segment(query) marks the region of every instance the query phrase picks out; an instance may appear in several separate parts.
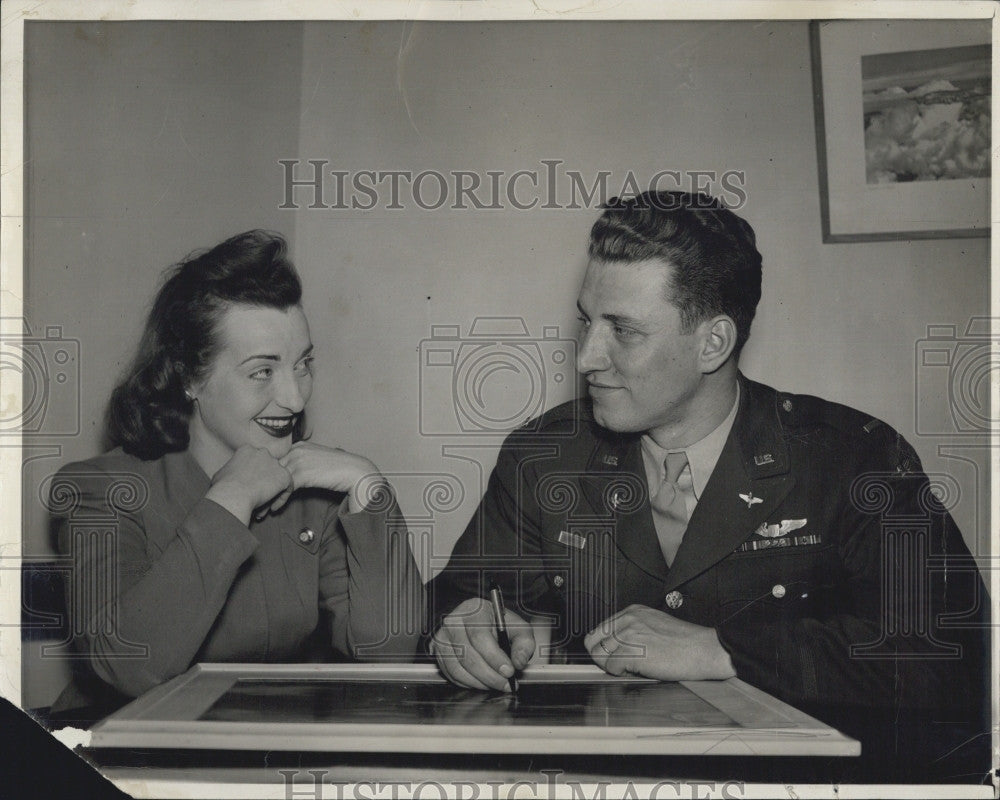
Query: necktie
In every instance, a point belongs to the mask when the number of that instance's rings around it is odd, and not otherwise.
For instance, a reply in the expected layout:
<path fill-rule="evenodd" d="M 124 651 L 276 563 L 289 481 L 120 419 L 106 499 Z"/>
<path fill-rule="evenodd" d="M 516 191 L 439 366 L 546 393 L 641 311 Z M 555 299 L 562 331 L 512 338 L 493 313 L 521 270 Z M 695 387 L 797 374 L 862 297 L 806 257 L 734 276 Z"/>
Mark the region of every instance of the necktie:
<path fill-rule="evenodd" d="M 668 566 L 672 564 L 686 529 L 688 519 L 682 475 L 688 465 L 687 455 L 683 451 L 668 453 L 665 462 L 666 476 L 658 491 L 650 500 L 654 524 L 662 551 Z"/>

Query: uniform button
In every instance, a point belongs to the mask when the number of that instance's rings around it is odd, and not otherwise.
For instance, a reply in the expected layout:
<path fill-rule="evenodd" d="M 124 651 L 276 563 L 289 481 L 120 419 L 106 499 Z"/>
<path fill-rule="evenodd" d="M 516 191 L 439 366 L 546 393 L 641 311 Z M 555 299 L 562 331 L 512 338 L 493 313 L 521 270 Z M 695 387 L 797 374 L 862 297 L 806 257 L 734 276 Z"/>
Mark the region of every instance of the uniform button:
<path fill-rule="evenodd" d="M 779 599 L 784 597 L 786 593 L 786 588 L 781 584 L 777 584 L 772 588 L 771 592 L 774 597 Z"/>
<path fill-rule="evenodd" d="M 307 528 L 303 528 L 298 535 L 298 538 L 301 543 L 306 544 L 310 543 L 314 540 L 315 534 L 311 529 Z"/>
<path fill-rule="evenodd" d="M 683 597 L 681 593 L 675 590 L 668 593 L 665 597 L 665 603 L 669 609 L 678 609 L 683 603 Z"/>
<path fill-rule="evenodd" d="M 565 580 L 562 575 L 556 575 L 553 579 L 553 584 L 557 589 L 563 587 Z"/>
<path fill-rule="evenodd" d="M 790 412 L 793 407 L 792 401 L 787 399 L 782 402 L 782 407 L 786 412 Z"/>

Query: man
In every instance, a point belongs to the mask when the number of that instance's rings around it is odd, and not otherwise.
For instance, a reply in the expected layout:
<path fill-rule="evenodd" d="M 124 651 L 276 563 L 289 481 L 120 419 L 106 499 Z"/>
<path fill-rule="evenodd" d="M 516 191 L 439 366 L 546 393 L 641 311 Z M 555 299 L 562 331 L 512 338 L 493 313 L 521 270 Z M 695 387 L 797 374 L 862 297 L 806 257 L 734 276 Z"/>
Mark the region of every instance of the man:
<path fill-rule="evenodd" d="M 985 775 L 988 600 L 959 530 L 934 497 L 915 453 L 893 429 L 857 411 L 812 397 L 786 394 L 745 378 L 737 368 L 761 292 L 761 260 L 750 225 L 706 195 L 664 191 L 611 202 L 591 231 L 588 268 L 578 298 L 581 326 L 576 368 L 586 379 L 589 399 L 555 408 L 505 441 L 481 505 L 431 589 L 435 631 L 429 646 L 445 676 L 463 686 L 504 691 L 509 677 L 535 657 L 594 662 L 608 672 L 669 680 L 741 678 L 861 739 L 867 761 L 882 776 L 906 780 L 918 775 L 912 765 L 938 764 L 927 775 L 977 782 Z M 511 657 L 498 648 L 488 590 L 494 580 L 505 593 Z M 956 775 L 955 769 L 981 770 L 980 776 Z M 535 639 L 542 631 L 552 639 L 545 648 Z M 955 753 L 974 753 L 957 767 Z"/>

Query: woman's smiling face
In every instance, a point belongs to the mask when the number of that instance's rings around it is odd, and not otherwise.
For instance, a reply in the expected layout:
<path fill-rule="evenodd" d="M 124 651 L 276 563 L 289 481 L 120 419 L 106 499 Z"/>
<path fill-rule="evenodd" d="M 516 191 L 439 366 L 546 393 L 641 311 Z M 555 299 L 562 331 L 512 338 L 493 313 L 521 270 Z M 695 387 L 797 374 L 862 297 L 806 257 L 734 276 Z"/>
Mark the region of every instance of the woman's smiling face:
<path fill-rule="evenodd" d="M 303 412 L 312 390 L 312 346 L 308 324 L 301 307 L 295 305 L 285 309 L 232 304 L 224 313 L 218 325 L 219 350 L 204 379 L 188 388 L 196 400 L 189 425 L 190 449 L 209 476 L 224 465 L 240 446 L 249 445 L 266 449 L 276 458 L 284 456 L 291 446 L 294 425 Z"/>

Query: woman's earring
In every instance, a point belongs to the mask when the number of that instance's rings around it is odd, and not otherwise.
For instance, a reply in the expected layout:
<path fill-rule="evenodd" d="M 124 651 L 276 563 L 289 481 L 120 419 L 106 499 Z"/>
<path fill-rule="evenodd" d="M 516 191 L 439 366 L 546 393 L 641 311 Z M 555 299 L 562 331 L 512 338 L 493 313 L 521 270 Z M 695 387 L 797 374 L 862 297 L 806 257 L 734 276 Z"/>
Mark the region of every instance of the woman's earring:
<path fill-rule="evenodd" d="M 190 402 L 194 402 L 196 398 L 195 398 L 193 394 L 190 390 L 186 389 L 184 392 L 185 398 Z"/>

